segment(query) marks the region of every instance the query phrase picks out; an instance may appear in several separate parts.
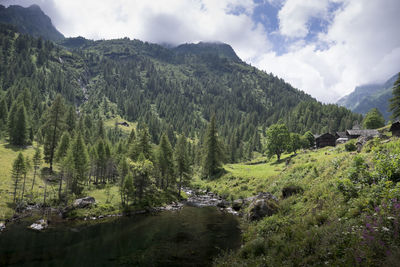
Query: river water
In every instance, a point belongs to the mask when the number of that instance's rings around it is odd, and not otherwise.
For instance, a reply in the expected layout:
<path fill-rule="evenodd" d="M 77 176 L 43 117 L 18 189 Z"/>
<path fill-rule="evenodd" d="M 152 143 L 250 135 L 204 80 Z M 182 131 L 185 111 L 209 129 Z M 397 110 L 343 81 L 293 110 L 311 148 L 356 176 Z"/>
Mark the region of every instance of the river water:
<path fill-rule="evenodd" d="M 216 207 L 193 207 L 186 206 L 179 211 L 165 211 L 150 215 L 140 215 L 108 219 L 94 223 L 78 223 L 65 222 L 53 224 L 44 232 L 36 232 L 26 228 L 31 222 L 20 222 L 7 225 L 6 231 L 0 234 L 0 266 L 141 266 L 207 266 L 212 264 L 212 259 L 225 250 L 237 249 L 240 245 L 240 231 L 237 217 L 231 214 L 219 211 Z"/>

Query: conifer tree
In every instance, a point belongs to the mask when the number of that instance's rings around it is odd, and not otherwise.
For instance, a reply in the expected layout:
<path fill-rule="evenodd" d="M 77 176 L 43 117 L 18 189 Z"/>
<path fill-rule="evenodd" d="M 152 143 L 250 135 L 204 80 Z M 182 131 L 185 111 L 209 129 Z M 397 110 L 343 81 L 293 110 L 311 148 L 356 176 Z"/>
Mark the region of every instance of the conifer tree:
<path fill-rule="evenodd" d="M 17 113 L 15 117 L 14 128 L 12 131 L 12 135 L 11 138 L 12 144 L 20 146 L 25 146 L 28 142 L 28 136 L 29 132 L 28 131 L 28 127 L 27 116 L 25 107 L 21 102 L 17 110 Z"/>
<path fill-rule="evenodd" d="M 71 180 L 69 184 L 71 192 L 78 195 L 82 192 L 82 185 L 86 180 L 89 168 L 89 160 L 86 146 L 83 140 L 81 132 L 78 132 L 68 151 L 66 160 L 68 168 L 71 173 Z"/>
<path fill-rule="evenodd" d="M 158 151 L 157 160 L 157 161 L 161 176 L 161 185 L 160 183 L 161 188 L 168 188 L 171 183 L 174 183 L 173 179 L 174 177 L 173 151 L 167 135 L 164 133 L 161 137 Z"/>
<path fill-rule="evenodd" d="M 181 134 L 178 138 L 174 153 L 174 156 L 176 172 L 178 176 L 179 180 L 178 185 L 178 196 L 180 196 L 182 186 L 186 184 L 190 177 L 189 174 L 190 172 L 189 157 L 187 153 L 187 145 L 186 138 L 182 135 Z"/>
<path fill-rule="evenodd" d="M 75 107 L 73 106 L 69 106 L 68 109 L 66 117 L 66 123 L 67 131 L 71 134 L 74 130 L 76 126 L 77 117 L 76 114 Z"/>
<path fill-rule="evenodd" d="M 64 166 L 63 162 L 65 158 L 67 155 L 70 144 L 70 136 L 68 132 L 64 132 L 61 138 L 61 140 L 56 150 L 55 159 L 56 162 L 60 163 L 60 168 L 59 187 L 58 193 L 59 197 L 59 200 L 61 200 L 62 182 L 64 178 Z"/>
<path fill-rule="evenodd" d="M 392 91 L 392 98 L 388 101 L 390 101 L 390 110 L 392 113 L 392 118 L 395 119 L 399 119 L 400 117 L 400 72 L 396 81 L 394 84 Z"/>
<path fill-rule="evenodd" d="M 152 159 L 152 148 L 150 142 L 150 136 L 148 130 L 149 129 L 145 126 L 139 131 L 137 139 L 135 141 L 131 147 L 129 153 L 130 158 L 133 160 L 137 160 L 140 154 L 144 154 L 142 155 L 147 159 Z"/>
<path fill-rule="evenodd" d="M 42 159 L 41 152 L 40 148 L 36 148 L 35 151 L 35 153 L 32 160 L 33 164 L 33 168 L 34 170 L 32 183 L 31 190 L 31 194 L 33 194 L 33 191 L 35 183 L 36 176 L 42 162 Z"/>
<path fill-rule="evenodd" d="M 25 157 L 25 158 L 24 162 L 25 166 L 23 174 L 23 183 L 22 187 L 21 200 L 23 200 L 24 199 L 25 189 L 27 174 L 28 172 L 31 168 L 31 163 L 28 157 Z"/>
<path fill-rule="evenodd" d="M 8 111 L 7 104 L 4 97 L 0 100 L 0 131 L 2 131 L 6 129 L 7 122 L 8 116 Z"/>
<path fill-rule="evenodd" d="M 50 170 L 52 173 L 53 167 L 53 162 L 55 154 L 55 151 L 61 136 L 65 127 L 65 107 L 63 101 L 62 95 L 57 95 L 57 96 L 52 105 L 49 109 L 46 115 L 46 119 L 45 123 L 43 127 L 44 135 L 44 153 L 45 157 L 44 158 L 46 162 L 50 164 Z"/>
<path fill-rule="evenodd" d="M 215 123 L 215 115 L 213 115 L 209 124 L 206 134 L 204 138 L 203 151 L 203 160 L 202 169 L 203 177 L 209 179 L 213 177 L 218 174 L 221 169 L 223 161 L 224 155 L 223 149 L 222 145 L 218 139 L 218 135 Z"/>
<path fill-rule="evenodd" d="M 22 153 L 20 152 L 15 160 L 14 160 L 13 164 L 12 173 L 11 171 L 13 182 L 14 191 L 13 194 L 13 202 L 16 203 L 17 199 L 17 191 L 19 186 L 20 180 L 21 180 L 26 168 L 25 163 L 25 161 Z"/>

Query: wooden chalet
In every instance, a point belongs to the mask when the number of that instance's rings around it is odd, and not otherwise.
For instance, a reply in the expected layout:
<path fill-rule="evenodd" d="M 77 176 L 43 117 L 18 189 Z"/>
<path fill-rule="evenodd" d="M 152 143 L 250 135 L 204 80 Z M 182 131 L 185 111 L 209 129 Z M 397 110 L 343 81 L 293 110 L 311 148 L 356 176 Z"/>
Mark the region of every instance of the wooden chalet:
<path fill-rule="evenodd" d="M 349 140 L 350 139 L 355 139 L 361 136 L 362 137 L 374 137 L 379 136 L 379 132 L 376 130 L 369 129 L 361 130 L 357 129 L 353 129 L 351 130 L 346 130 L 346 134 Z"/>
<path fill-rule="evenodd" d="M 336 144 L 336 139 L 335 135 L 328 133 L 324 133 L 324 134 L 316 136 L 315 135 L 315 139 L 316 147 L 318 148 L 322 148 L 328 146 L 335 146 Z"/>
<path fill-rule="evenodd" d="M 393 123 L 390 128 L 390 129 L 388 130 L 392 132 L 392 136 L 395 136 L 400 137 L 400 121 L 396 121 L 398 122 Z"/>

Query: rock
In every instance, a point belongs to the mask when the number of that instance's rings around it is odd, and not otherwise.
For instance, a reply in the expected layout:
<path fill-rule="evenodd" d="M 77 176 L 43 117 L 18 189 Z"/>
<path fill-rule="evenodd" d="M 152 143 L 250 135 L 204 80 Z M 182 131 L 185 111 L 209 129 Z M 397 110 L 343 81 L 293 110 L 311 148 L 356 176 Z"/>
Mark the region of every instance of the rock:
<path fill-rule="evenodd" d="M 48 227 L 48 223 L 47 220 L 41 219 L 37 221 L 28 227 L 30 229 L 38 231 L 41 231 L 47 228 Z"/>
<path fill-rule="evenodd" d="M 221 200 L 221 201 L 217 203 L 217 207 L 221 208 L 225 208 L 229 206 L 229 202 L 225 200 Z"/>
<path fill-rule="evenodd" d="M 270 216 L 274 214 L 278 211 L 278 200 L 276 197 L 269 193 L 261 193 L 250 203 L 249 207 L 249 211 L 247 215 L 247 216 L 250 221 L 253 221 L 261 219 L 266 216 Z"/>
<path fill-rule="evenodd" d="M 241 199 L 236 199 L 238 200 L 234 200 L 232 204 L 232 209 L 236 211 L 239 211 L 242 207 L 244 203 L 245 202 Z"/>
<path fill-rule="evenodd" d="M 0 231 L 1 233 L 4 229 L 5 231 L 6 226 L 4 222 L 0 222 Z"/>
<path fill-rule="evenodd" d="M 73 206 L 75 208 L 87 208 L 95 204 L 96 204 L 95 199 L 92 197 L 89 196 L 84 198 L 78 199 L 75 200 Z"/>

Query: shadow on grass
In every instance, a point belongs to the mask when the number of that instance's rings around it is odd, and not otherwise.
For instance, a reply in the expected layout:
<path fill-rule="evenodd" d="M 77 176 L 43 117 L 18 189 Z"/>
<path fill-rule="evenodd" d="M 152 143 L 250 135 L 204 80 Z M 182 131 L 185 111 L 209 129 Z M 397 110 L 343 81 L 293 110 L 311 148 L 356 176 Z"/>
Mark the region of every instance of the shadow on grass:
<path fill-rule="evenodd" d="M 279 159 L 281 160 L 276 160 L 276 161 L 271 163 L 271 165 L 278 165 L 282 163 L 286 162 L 286 165 L 288 165 L 292 159 L 293 158 L 297 156 L 299 154 L 291 154 L 290 156 L 286 156 L 286 157 Z"/>
<path fill-rule="evenodd" d="M 31 146 L 19 146 L 13 145 L 9 143 L 5 143 L 4 147 L 7 149 L 9 149 L 13 151 L 14 152 L 24 151 L 26 149 L 30 147 Z"/>

